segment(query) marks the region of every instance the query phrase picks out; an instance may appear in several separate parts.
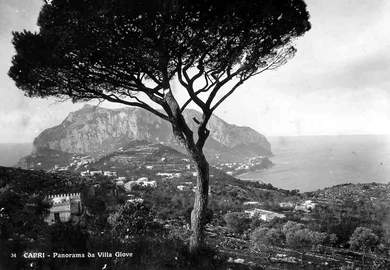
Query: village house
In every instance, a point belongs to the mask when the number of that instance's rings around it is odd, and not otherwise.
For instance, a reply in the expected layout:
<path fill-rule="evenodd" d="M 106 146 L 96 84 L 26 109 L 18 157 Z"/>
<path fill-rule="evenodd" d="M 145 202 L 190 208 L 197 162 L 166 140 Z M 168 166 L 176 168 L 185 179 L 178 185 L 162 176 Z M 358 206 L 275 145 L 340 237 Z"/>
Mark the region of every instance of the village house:
<path fill-rule="evenodd" d="M 256 201 L 247 201 L 249 202 L 244 202 L 243 204 L 244 206 L 248 206 L 253 205 L 251 206 L 256 205 L 260 205 L 264 204 Z"/>
<path fill-rule="evenodd" d="M 162 176 L 165 177 L 169 179 L 176 178 L 180 178 L 182 175 L 182 173 L 159 173 L 161 172 L 155 174 L 158 176 Z"/>
<path fill-rule="evenodd" d="M 295 207 L 295 203 L 291 202 L 281 202 L 279 203 L 279 207 L 280 207 L 284 209 L 293 209 Z"/>
<path fill-rule="evenodd" d="M 116 177 L 117 176 L 117 172 L 109 171 L 104 171 L 103 175 L 106 176 L 112 177 Z"/>
<path fill-rule="evenodd" d="M 99 175 L 103 175 L 103 171 L 90 171 L 90 175 L 92 176 Z"/>
<path fill-rule="evenodd" d="M 304 201 L 304 202 L 300 204 L 295 206 L 294 211 L 297 211 L 310 212 L 315 208 L 317 204 L 311 200 L 308 200 Z"/>
<path fill-rule="evenodd" d="M 249 215 L 250 218 L 258 217 L 257 218 L 265 221 L 269 221 L 275 218 L 284 218 L 285 216 L 286 215 L 282 214 L 266 210 L 255 208 L 257 209 L 245 210 L 245 213 Z"/>
<path fill-rule="evenodd" d="M 51 225 L 57 222 L 66 222 L 77 219 L 76 216 L 80 215 L 82 211 L 81 197 L 80 193 L 71 193 L 67 194 L 48 195 L 47 199 L 52 205 L 49 211 L 49 215 L 45 218 L 45 222 Z"/>
<path fill-rule="evenodd" d="M 183 185 L 179 185 L 178 184 L 177 189 L 181 191 L 186 191 L 190 190 L 190 187 L 188 186 Z"/>
<path fill-rule="evenodd" d="M 115 181 L 114 179 L 116 185 L 119 186 L 123 186 L 126 180 L 126 177 L 117 177 L 116 179 L 115 177 Z"/>
<path fill-rule="evenodd" d="M 116 180 L 115 183 L 117 186 L 124 186 L 124 181 L 122 180 Z"/>
<path fill-rule="evenodd" d="M 155 181 L 149 181 L 147 177 L 142 177 L 135 181 L 130 181 L 124 184 L 124 186 L 125 190 L 129 192 L 132 191 L 133 187 L 138 186 L 147 187 L 156 188 L 157 186 L 157 182 Z"/>
<path fill-rule="evenodd" d="M 128 199 L 127 202 L 135 204 L 142 203 L 144 202 L 144 199 L 140 198 L 135 198 L 131 199 Z"/>
<path fill-rule="evenodd" d="M 89 170 L 85 171 L 80 172 L 80 175 L 83 176 L 89 176 L 90 174 Z"/>

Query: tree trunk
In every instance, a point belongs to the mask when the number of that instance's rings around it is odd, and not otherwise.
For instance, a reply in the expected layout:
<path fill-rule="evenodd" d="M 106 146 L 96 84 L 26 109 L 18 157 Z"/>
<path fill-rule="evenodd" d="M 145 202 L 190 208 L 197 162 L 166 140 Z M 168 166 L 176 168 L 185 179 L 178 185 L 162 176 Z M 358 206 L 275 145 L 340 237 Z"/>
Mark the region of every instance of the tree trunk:
<path fill-rule="evenodd" d="M 196 253 L 203 247 L 204 241 L 204 230 L 206 217 L 206 213 L 208 201 L 209 181 L 209 165 L 203 153 L 204 152 L 200 152 L 192 154 L 192 158 L 196 165 L 197 173 L 197 184 L 195 192 L 195 196 L 194 205 L 191 215 L 191 226 L 192 234 L 190 240 L 190 253 Z"/>
<path fill-rule="evenodd" d="M 198 133 L 198 143 L 201 139 L 201 143 L 195 144 L 192 130 L 188 126 L 177 102 L 173 96 L 170 90 L 165 94 L 165 99 L 169 107 L 166 111 L 170 117 L 170 121 L 172 125 L 173 133 L 175 137 L 181 145 L 183 145 L 195 164 L 197 171 L 197 184 L 195 194 L 194 206 L 191 215 L 191 226 L 192 234 L 190 238 L 190 252 L 194 254 L 198 252 L 203 247 L 204 241 L 204 225 L 208 201 L 209 179 L 209 165 L 203 153 L 203 146 L 209 134 L 206 128 L 206 126 L 209 116 L 203 119 L 204 124 L 199 126 Z"/>

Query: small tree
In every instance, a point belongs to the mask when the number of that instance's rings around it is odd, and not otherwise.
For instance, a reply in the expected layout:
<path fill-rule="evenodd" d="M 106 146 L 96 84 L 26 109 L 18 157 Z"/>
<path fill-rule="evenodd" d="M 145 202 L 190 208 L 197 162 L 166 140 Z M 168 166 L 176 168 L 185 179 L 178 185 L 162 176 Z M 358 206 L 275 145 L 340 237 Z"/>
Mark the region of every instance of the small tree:
<path fill-rule="evenodd" d="M 377 247 L 379 238 L 378 237 L 372 230 L 372 229 L 364 227 L 357 227 L 351 236 L 349 241 L 350 247 L 350 248 L 354 250 L 358 250 L 366 253 L 367 252 L 372 251 Z"/>
<path fill-rule="evenodd" d="M 14 33 L 13 43 L 16 51 L 9 74 L 28 97 L 47 97 L 51 96 L 74 101 L 104 100 L 116 103 L 143 108 L 169 122 L 176 138 L 184 147 L 195 164 L 198 172 L 196 191 L 191 223 L 192 231 L 190 246 L 194 251 L 202 245 L 204 225 L 201 221 L 207 208 L 209 180 L 209 165 L 202 150 L 210 133 L 207 127 L 209 120 L 216 109 L 240 86 L 249 79 L 267 70 L 273 70 L 286 62 L 295 52 L 292 41 L 310 29 L 309 17 L 304 0 L 234 0 L 230 1 L 214 0 L 195 1 L 185 0 L 54 0 L 45 2 L 38 19 L 39 33 L 26 31 Z M 190 103 L 194 103 L 201 112 L 201 118 L 185 119 L 182 113 Z M 180 104 L 172 91 L 172 80 L 178 81 L 188 100 Z"/>

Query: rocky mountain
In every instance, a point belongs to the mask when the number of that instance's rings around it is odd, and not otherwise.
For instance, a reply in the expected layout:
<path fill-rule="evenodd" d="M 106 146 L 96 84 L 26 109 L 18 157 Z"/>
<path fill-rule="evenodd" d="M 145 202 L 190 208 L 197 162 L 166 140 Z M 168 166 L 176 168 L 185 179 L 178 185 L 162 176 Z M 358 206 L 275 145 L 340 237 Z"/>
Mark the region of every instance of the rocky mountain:
<path fill-rule="evenodd" d="M 86 154 L 96 157 L 100 157 L 112 152 L 134 140 L 144 140 L 154 143 L 158 143 L 170 146 L 180 151 L 184 150 L 177 143 L 172 133 L 169 123 L 142 109 L 134 108 L 109 109 L 90 105 L 86 105 L 81 109 L 69 114 L 60 125 L 44 130 L 34 141 L 34 148 L 38 151 L 45 148 L 69 153 Z M 265 137 L 249 127 L 241 127 L 229 124 L 214 115 L 210 120 L 208 127 L 211 132 L 205 147 L 206 154 L 211 161 L 238 161 L 257 156 L 271 156 L 271 146 Z M 192 119 L 201 115 L 196 110 L 187 110 L 185 116 L 192 129 L 196 129 L 196 124 Z"/>

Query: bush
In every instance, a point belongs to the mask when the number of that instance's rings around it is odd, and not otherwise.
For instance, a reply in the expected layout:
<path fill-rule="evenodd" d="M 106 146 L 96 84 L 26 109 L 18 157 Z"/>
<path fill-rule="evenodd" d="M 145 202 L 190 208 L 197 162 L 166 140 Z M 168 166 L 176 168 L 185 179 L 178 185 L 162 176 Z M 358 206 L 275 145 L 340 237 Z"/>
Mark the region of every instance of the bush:
<path fill-rule="evenodd" d="M 252 244 L 255 248 L 262 249 L 268 246 L 279 246 L 282 242 L 283 244 L 283 236 L 280 230 L 275 229 L 273 228 L 269 228 L 261 227 L 254 230 L 251 234 L 250 239 Z"/>
<path fill-rule="evenodd" d="M 108 221 L 112 228 L 113 236 L 124 239 L 140 237 L 148 236 L 159 235 L 164 232 L 162 225 L 154 221 L 155 214 L 146 206 L 142 203 L 137 203 L 129 202 L 124 205 L 116 212 L 109 216 Z"/>
<path fill-rule="evenodd" d="M 239 233 L 241 233 L 248 229 L 250 224 L 250 220 L 245 213 L 237 212 L 230 212 L 232 213 L 227 213 L 224 217 L 224 221 L 225 221 L 228 228 L 234 232 Z"/>
<path fill-rule="evenodd" d="M 376 248 L 379 242 L 378 240 L 379 240 L 378 236 L 370 229 L 365 227 L 359 227 L 357 228 L 356 228 L 349 240 L 350 248 L 354 250 L 359 250 L 364 252 L 371 251 Z"/>
<path fill-rule="evenodd" d="M 292 221 L 289 221 L 283 225 L 282 227 L 282 231 L 286 236 L 289 232 L 293 232 L 295 231 L 304 229 L 306 227 L 303 224 Z"/>
<path fill-rule="evenodd" d="M 286 237 L 286 245 L 292 248 L 304 250 L 310 248 L 312 245 L 312 240 L 310 235 L 311 233 L 312 232 L 308 229 L 298 229 L 300 230 L 291 231 L 287 232 Z"/>

